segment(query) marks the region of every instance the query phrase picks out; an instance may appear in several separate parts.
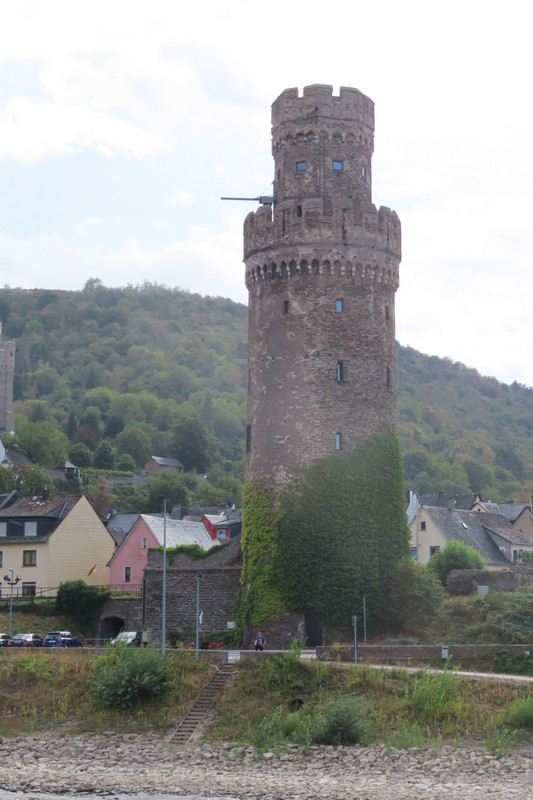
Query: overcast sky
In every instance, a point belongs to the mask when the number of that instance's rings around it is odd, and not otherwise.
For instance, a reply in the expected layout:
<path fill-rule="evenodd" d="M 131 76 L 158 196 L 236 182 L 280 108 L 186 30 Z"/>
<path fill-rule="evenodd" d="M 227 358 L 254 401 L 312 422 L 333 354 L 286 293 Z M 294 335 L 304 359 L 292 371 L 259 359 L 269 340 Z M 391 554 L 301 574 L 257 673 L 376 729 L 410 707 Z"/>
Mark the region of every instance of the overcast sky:
<path fill-rule="evenodd" d="M 242 259 L 242 220 L 255 204 L 220 201 L 222 195 L 255 196 L 268 192 L 274 175 L 270 144 L 270 104 L 286 88 L 319 83 L 357 87 L 376 103 L 376 134 L 373 164 L 373 202 L 396 209 L 402 222 L 403 250 L 396 315 L 398 340 L 425 353 L 446 356 L 506 382 L 533 384 L 532 300 L 533 296 L 533 111 L 531 81 L 531 25 L 525 0 L 497 3 L 487 0 L 340 2 L 315 3 L 156 0 L 3 0 L 0 4 L 0 286 L 81 289 L 89 278 L 100 278 L 107 287 L 152 282 L 247 302 Z"/>

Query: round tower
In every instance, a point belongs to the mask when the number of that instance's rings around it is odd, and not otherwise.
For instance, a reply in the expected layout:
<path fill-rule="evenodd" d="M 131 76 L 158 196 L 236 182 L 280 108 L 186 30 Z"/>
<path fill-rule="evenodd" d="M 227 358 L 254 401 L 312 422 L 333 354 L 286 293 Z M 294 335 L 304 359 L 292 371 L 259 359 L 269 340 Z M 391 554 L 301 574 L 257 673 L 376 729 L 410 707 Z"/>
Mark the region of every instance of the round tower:
<path fill-rule="evenodd" d="M 272 105 L 272 146 L 275 163 L 274 206 L 265 206 L 247 216 L 244 225 L 244 256 L 249 302 L 248 369 L 247 482 L 273 476 L 276 482 L 285 482 L 312 461 L 337 451 L 352 450 L 366 438 L 395 425 L 395 329 L 394 298 L 398 285 L 401 254 L 401 230 L 398 216 L 387 208 L 372 205 L 371 172 L 374 132 L 374 103 L 356 89 L 342 87 L 337 98 L 330 85 L 305 86 L 302 98 L 296 89 L 285 90 Z"/>

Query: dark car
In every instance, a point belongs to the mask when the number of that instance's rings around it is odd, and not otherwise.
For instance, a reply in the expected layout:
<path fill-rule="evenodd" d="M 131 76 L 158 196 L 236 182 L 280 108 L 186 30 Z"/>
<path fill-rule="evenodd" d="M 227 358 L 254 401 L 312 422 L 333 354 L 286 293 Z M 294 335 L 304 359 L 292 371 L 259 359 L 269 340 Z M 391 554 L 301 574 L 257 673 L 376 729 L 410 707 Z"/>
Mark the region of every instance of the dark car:
<path fill-rule="evenodd" d="M 7 644 L 8 647 L 42 647 L 43 639 L 39 635 L 31 633 L 19 633 L 9 640 Z"/>
<path fill-rule="evenodd" d="M 82 642 L 69 631 L 54 631 L 47 633 L 43 640 L 43 647 L 82 647 Z"/>
<path fill-rule="evenodd" d="M 11 637 L 7 634 L 3 633 L 0 633 L 0 647 L 7 647 L 9 641 Z"/>

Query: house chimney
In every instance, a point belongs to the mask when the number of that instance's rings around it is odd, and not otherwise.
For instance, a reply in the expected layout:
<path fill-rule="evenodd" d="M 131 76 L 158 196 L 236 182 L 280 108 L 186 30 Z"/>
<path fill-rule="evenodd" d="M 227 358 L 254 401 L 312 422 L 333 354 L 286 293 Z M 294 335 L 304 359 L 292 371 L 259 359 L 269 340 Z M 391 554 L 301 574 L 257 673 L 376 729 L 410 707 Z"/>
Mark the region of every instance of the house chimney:
<path fill-rule="evenodd" d="M 50 497 L 50 492 L 46 486 L 45 486 L 42 492 L 42 498 L 40 498 L 44 501 L 48 500 Z"/>
<path fill-rule="evenodd" d="M 450 495 L 448 498 L 448 510 L 451 512 L 455 511 L 456 505 L 456 500 Z"/>

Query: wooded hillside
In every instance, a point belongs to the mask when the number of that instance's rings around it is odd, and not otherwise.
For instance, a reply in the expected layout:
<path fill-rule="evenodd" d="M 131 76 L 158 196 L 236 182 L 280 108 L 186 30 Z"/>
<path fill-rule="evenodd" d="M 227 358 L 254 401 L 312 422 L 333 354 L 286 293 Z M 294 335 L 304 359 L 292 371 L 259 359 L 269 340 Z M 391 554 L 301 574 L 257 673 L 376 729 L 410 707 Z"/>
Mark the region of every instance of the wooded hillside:
<path fill-rule="evenodd" d="M 247 308 L 228 299 L 201 296 L 152 284 L 114 289 L 105 287 L 98 279 L 91 279 L 81 292 L 5 289 L 0 292 L 0 318 L 3 323 L 3 338 L 16 341 L 15 411 L 18 443 L 33 461 L 51 467 L 67 458 L 82 466 L 140 468 L 151 454 L 180 459 L 187 469 L 205 473 L 216 465 L 227 473 L 241 476 L 245 429 Z M 407 486 L 423 494 L 443 489 L 456 492 L 481 491 L 486 500 L 529 497 L 533 468 L 533 390 L 517 384 L 507 386 L 456 363 L 398 346 L 398 418 Z"/>

